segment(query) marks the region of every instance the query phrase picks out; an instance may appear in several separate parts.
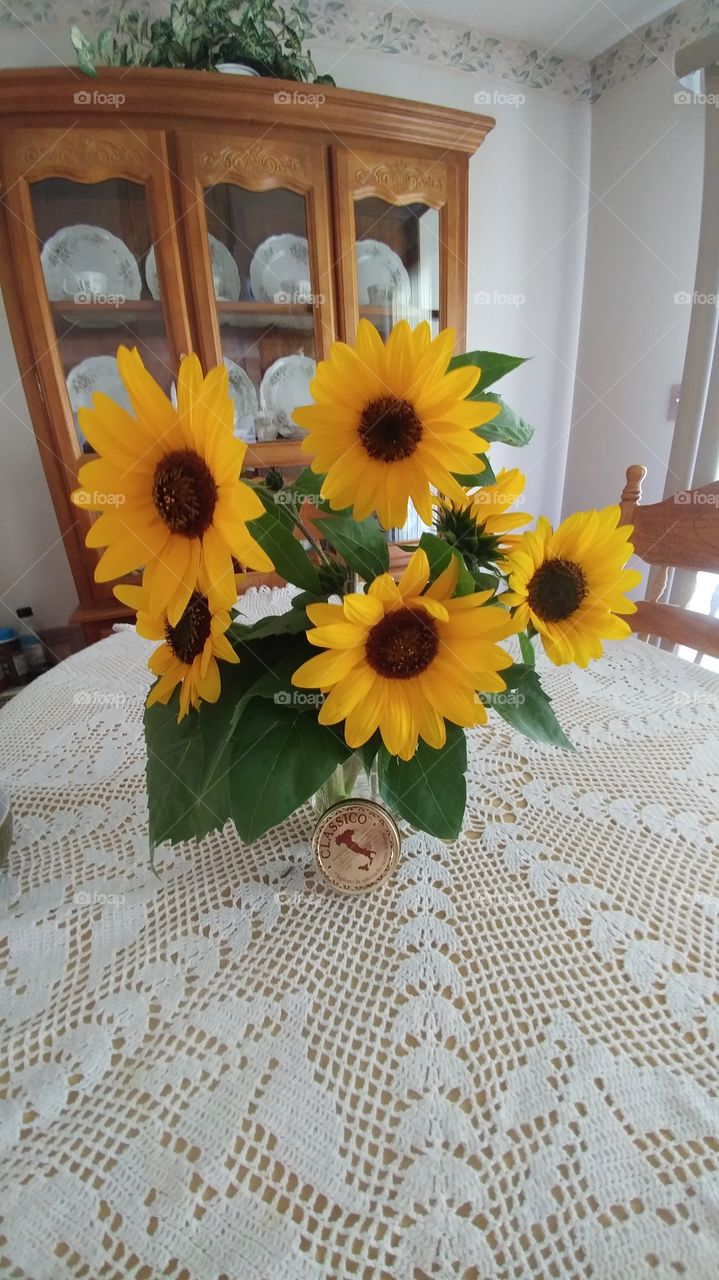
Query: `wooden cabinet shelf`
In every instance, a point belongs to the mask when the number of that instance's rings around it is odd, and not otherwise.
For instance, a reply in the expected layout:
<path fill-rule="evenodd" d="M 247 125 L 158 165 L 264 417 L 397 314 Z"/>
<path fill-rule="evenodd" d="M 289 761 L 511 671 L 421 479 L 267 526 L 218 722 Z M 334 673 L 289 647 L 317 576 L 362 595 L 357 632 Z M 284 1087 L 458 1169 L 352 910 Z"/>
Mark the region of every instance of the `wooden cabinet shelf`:
<path fill-rule="evenodd" d="M 70 496 L 78 466 L 86 461 L 65 380 L 73 372 L 74 403 L 90 404 L 94 389 L 125 397 L 114 362 L 118 344 L 137 346 L 150 372 L 169 392 L 182 355 L 195 350 L 205 368 L 227 363 L 237 419 L 251 415 L 252 389 L 287 413 L 308 399 L 313 364 L 327 356 L 335 338 L 353 341 L 361 314 L 385 336 L 399 311 L 392 305 L 359 306 L 371 285 L 400 292 L 409 322 L 455 327 L 463 347 L 466 295 L 468 162 L 494 123 L 485 116 L 324 86 L 322 106 L 298 103 L 288 112 L 284 99 L 297 86 L 272 80 L 153 68 L 100 68 L 93 103 L 77 112 L 75 69 L 0 70 L 0 277 L 27 401 L 78 595 L 77 617 L 92 638 L 129 613 L 112 596 L 112 586 L 93 580 L 98 553 L 84 546 L 92 515 L 73 506 Z M 153 250 L 161 300 L 48 301 L 42 252 L 60 233 L 81 226 L 100 229 L 125 248 L 109 269 L 98 239 L 93 260 L 59 260 L 63 290 L 123 275 L 127 292 L 146 291 Z M 245 466 L 259 475 L 273 466 L 292 476 L 310 460 L 298 439 L 249 444 Z M 313 301 L 269 302 L 253 300 L 250 292 L 291 293 L 306 278 Z M 216 294 L 241 296 L 238 302 L 217 301 Z"/>
<path fill-rule="evenodd" d="M 366 304 L 360 304 L 358 309 L 360 317 L 371 319 L 380 319 L 392 321 L 397 318 L 398 314 L 407 319 L 412 323 L 418 323 L 423 319 L 431 319 L 438 320 L 440 315 L 439 309 L 435 308 L 423 311 L 418 308 L 402 308 L 400 312 L 390 306 L 386 306 Z"/>
<path fill-rule="evenodd" d="M 93 317 L 98 316 L 111 317 L 117 312 L 118 318 L 118 323 L 122 323 L 129 315 L 136 314 L 162 316 L 162 303 L 152 300 L 128 300 L 121 303 L 99 302 L 86 303 L 70 300 L 64 301 L 51 301 L 49 304 L 52 315 L 72 316 L 76 323 L 82 323 L 83 317 Z"/>
<path fill-rule="evenodd" d="M 248 329 L 264 330 L 273 325 L 312 331 L 314 327 L 313 309 L 311 305 L 299 303 L 270 303 L 250 301 L 240 302 L 217 302 L 216 307 L 219 324 Z"/>

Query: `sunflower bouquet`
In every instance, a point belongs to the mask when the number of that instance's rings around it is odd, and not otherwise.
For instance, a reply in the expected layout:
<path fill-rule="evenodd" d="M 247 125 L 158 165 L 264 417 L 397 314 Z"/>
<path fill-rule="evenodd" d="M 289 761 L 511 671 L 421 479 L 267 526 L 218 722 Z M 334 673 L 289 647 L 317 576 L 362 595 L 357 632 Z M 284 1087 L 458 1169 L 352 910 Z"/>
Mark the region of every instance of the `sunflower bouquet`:
<path fill-rule="evenodd" d="M 633 549 L 617 508 L 574 514 L 556 529 L 518 510 L 526 481 L 516 467 L 494 474 L 488 454 L 491 443 L 526 444 L 533 431 L 489 388 L 523 360 L 486 351 L 453 356 L 455 333 L 399 322 L 384 343 L 374 326 L 362 320 L 354 346 L 336 342 L 311 383 L 312 404 L 295 410 L 310 465 L 289 484 L 275 471 L 254 482 L 241 478 L 247 446 L 233 435 L 233 412 L 224 365 L 204 375 L 195 355 L 181 361 L 175 406 L 161 390 L 135 350 L 120 349 L 117 360 L 133 413 L 101 394 L 80 415 L 80 426 L 98 456 L 82 467 L 75 501 L 100 513 L 88 533 L 88 545 L 102 549 L 95 576 L 104 582 L 142 570 L 138 581 L 115 585 L 117 598 L 136 609 L 138 634 L 159 643 L 148 663 L 155 678 L 144 712 L 151 844 L 201 837 L 231 820 L 248 843 L 295 811 L 353 758 L 376 775 L 380 795 L 394 811 L 418 828 L 449 839 L 460 831 L 465 807 L 466 730 L 497 714 L 534 740 L 570 748 L 534 665 L 537 637 L 551 662 L 585 665 L 602 654 L 602 642 L 630 634 L 624 616 L 635 610 L 626 595 L 641 575 L 624 567 Z M 274 571 L 298 590 L 286 612 L 251 624 L 243 617 L 238 575 L 247 570 Z M 417 541 L 390 547 L 389 531 L 403 527 L 411 502 L 427 529 Z"/>

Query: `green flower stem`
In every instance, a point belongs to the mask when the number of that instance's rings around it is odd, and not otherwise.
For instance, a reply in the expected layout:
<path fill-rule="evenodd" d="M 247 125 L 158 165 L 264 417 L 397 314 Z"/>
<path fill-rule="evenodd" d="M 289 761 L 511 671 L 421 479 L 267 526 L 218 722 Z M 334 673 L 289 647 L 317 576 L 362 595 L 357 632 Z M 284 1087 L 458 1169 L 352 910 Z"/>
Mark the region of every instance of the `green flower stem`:
<path fill-rule="evenodd" d="M 292 503 L 287 506 L 288 514 L 297 528 L 302 534 L 305 539 L 309 542 L 312 548 L 320 558 L 321 562 L 326 566 L 331 566 L 332 562 L 317 541 L 305 527 L 297 510 L 293 499 Z"/>

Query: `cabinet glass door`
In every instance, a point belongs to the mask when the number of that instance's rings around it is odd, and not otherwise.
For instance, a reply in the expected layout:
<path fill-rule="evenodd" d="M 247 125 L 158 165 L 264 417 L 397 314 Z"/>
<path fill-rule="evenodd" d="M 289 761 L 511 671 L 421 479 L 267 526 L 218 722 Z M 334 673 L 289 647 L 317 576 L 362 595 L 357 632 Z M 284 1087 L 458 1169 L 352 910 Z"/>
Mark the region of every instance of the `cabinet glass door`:
<path fill-rule="evenodd" d="M 351 341 L 361 316 L 371 320 L 385 338 L 397 320 L 406 319 L 412 326 L 426 320 L 434 333 L 451 324 L 463 340 L 466 298 L 466 231 L 462 217 L 461 188 L 467 173 L 455 163 L 370 152 L 350 152 L 337 147 L 333 153 L 340 250 L 339 264 L 344 335 Z"/>
<path fill-rule="evenodd" d="M 235 433 L 248 442 L 247 466 L 260 471 L 274 464 L 286 473 L 307 461 L 298 448 L 303 434 L 293 421 L 293 409 L 310 400 L 309 383 L 331 337 L 332 305 L 326 192 L 322 156 L 309 147 L 271 141 L 214 140 L 212 144 L 195 136 L 182 142 L 182 189 L 189 201 L 185 221 L 189 250 L 197 268 L 194 283 L 201 349 L 206 365 L 225 361 L 235 410 Z"/>
<path fill-rule="evenodd" d="M 8 221 L 14 267 L 25 298 L 33 367 L 49 420 L 49 453 L 61 479 L 51 487 L 58 507 L 58 490 L 63 484 L 68 502 L 83 455 L 93 452 L 78 423 L 78 409 L 92 406 L 94 393 L 101 391 L 131 409 L 116 364 L 118 346 L 137 347 L 149 371 L 170 394 L 181 352 L 189 350 L 190 332 L 186 305 L 179 275 L 179 260 L 163 135 L 75 129 L 63 133 L 45 130 L 11 134 L 3 148 L 3 171 L 9 181 L 4 200 L 12 215 Z M 91 515 L 68 506 L 80 533 L 81 553 L 91 567 L 98 554 L 81 546 Z M 94 594 L 110 594 L 110 587 L 98 586 Z"/>
<path fill-rule="evenodd" d="M 459 212 L 464 208 L 460 190 L 467 173 L 454 163 L 374 152 L 353 152 L 338 147 L 332 152 L 340 250 L 339 265 L 343 336 L 352 342 L 360 317 L 372 322 L 385 340 L 396 322 L 405 319 L 412 327 L 427 320 L 434 336 L 446 325 L 454 325 L 462 344 L 466 298 L 466 230 Z M 424 527 L 412 505 L 404 528 L 390 531 L 392 541 L 417 538 Z"/>
<path fill-rule="evenodd" d="M 161 298 L 146 191 L 142 184 L 117 178 L 87 184 L 54 177 L 31 183 L 31 201 L 56 344 L 80 448 L 84 452 L 92 452 L 77 422 L 77 408 L 91 405 L 94 391 L 104 392 L 131 409 L 117 370 L 116 354 L 119 346 L 137 347 L 147 368 L 169 394 L 176 375 L 176 363 L 169 340 Z"/>
<path fill-rule="evenodd" d="M 424 320 L 430 323 L 434 335 L 439 331 L 439 215 L 437 210 L 422 203 L 394 205 L 371 195 L 355 202 L 355 266 L 357 289 L 358 316 L 370 319 L 385 339 L 398 319 L 405 319 L 413 326 Z"/>

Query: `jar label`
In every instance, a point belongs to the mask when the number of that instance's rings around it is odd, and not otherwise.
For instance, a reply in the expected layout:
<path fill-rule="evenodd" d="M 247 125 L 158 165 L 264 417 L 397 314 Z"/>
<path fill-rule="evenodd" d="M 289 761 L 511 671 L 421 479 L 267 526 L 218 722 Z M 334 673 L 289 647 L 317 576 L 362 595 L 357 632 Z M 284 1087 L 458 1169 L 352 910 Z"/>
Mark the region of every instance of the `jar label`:
<path fill-rule="evenodd" d="M 326 811 L 316 824 L 313 836 L 313 849 L 316 863 L 323 877 L 337 889 L 348 893 L 363 893 L 379 887 L 391 876 L 397 864 L 400 847 L 400 835 L 394 819 L 381 805 L 369 800 L 353 798 L 339 802 Z"/>

